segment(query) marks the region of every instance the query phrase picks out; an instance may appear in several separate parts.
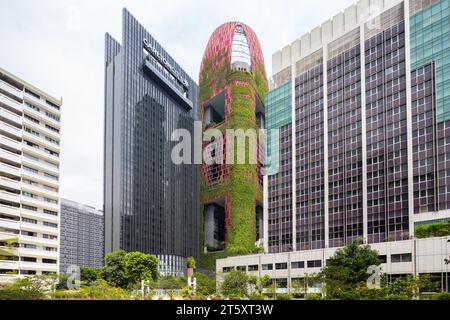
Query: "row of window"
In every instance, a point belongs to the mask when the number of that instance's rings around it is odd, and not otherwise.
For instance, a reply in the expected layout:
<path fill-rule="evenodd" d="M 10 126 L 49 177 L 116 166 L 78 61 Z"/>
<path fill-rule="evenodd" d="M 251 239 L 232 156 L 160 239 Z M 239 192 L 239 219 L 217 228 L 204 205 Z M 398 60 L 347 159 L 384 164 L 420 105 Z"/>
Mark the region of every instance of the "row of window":
<path fill-rule="evenodd" d="M 41 100 L 41 96 L 39 95 L 27 88 L 25 88 L 25 93 L 26 93 L 36 98 L 36 99 Z M 57 109 L 55 110 L 60 110 L 60 107 L 54 103 L 46 99 L 45 98 L 45 103 L 51 107 Z"/>
<path fill-rule="evenodd" d="M 265 271 L 272 270 L 288 270 L 288 263 L 284 262 L 278 263 L 261 264 L 261 269 Z M 391 263 L 410 262 L 412 261 L 412 253 L 405 253 L 401 254 L 391 254 Z M 259 271 L 259 265 L 250 265 L 246 266 L 227 267 L 223 267 L 222 271 L 225 273 L 233 270 L 246 271 Z M 306 266 L 309 268 L 318 268 L 322 267 L 322 260 L 310 260 L 306 262 Z M 306 261 L 291 261 L 291 269 L 301 269 L 305 268 L 305 262 Z M 386 263 L 387 259 L 386 255 L 382 255 L 378 257 L 382 263 Z"/>
<path fill-rule="evenodd" d="M 28 146 L 36 149 L 41 150 L 46 153 L 56 157 L 59 157 L 59 153 L 54 151 L 47 148 L 40 147 L 38 144 L 31 142 L 27 140 L 22 141 Z"/>
<path fill-rule="evenodd" d="M 22 208 L 27 210 L 37 212 L 38 210 L 38 208 L 36 207 L 23 204 L 22 203 Z M 57 216 L 58 214 L 58 212 L 46 209 L 43 209 L 43 213 L 54 216 Z"/>
<path fill-rule="evenodd" d="M 37 234 L 38 233 L 29 231 L 21 230 L 21 235 L 32 237 L 36 237 L 37 239 Z M 58 236 L 57 235 L 43 234 L 42 233 L 42 238 L 52 240 L 57 240 Z"/>
<path fill-rule="evenodd" d="M 60 117 L 50 112 L 46 111 L 42 113 L 44 113 L 49 118 L 59 122 L 60 121 Z M 33 110 L 38 112 L 41 113 L 41 108 L 40 108 L 37 106 L 28 102 L 25 103 L 25 104 L 28 108 L 33 109 Z"/>

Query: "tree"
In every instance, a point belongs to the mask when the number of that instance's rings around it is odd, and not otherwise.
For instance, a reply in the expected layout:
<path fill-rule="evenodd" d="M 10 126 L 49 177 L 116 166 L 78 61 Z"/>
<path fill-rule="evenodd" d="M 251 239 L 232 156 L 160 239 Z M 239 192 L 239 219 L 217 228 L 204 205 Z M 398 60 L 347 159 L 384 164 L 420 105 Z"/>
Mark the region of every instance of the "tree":
<path fill-rule="evenodd" d="M 379 266 L 381 262 L 378 256 L 378 252 L 372 249 L 367 245 L 361 245 L 359 240 L 355 240 L 353 243 L 341 249 L 337 250 L 333 256 L 328 260 L 326 265 L 319 274 L 319 278 L 325 283 L 325 291 L 328 298 L 347 299 L 354 299 L 355 289 L 358 284 L 362 282 L 366 283 L 369 276 L 367 270 L 369 266 Z"/>
<path fill-rule="evenodd" d="M 216 292 L 216 282 L 215 277 L 210 277 L 204 274 L 200 273 L 195 273 L 194 276 L 196 278 L 197 284 L 196 290 L 198 294 L 199 294 L 206 297 L 212 295 Z"/>
<path fill-rule="evenodd" d="M 142 252 L 130 252 L 125 255 L 123 262 L 125 271 L 128 277 L 132 284 L 138 283 L 142 280 L 147 280 L 154 281 L 158 280 L 159 276 L 158 265 L 158 260 L 155 255 L 140 253 Z"/>
<path fill-rule="evenodd" d="M 428 287 L 431 287 L 431 284 L 429 275 L 418 275 L 420 276 L 407 275 L 409 276 L 396 278 L 393 282 L 384 286 L 384 298 L 392 300 L 409 300 L 418 298 L 421 290 Z"/>
<path fill-rule="evenodd" d="M 248 278 L 247 274 L 241 271 L 233 270 L 225 276 L 223 283 L 221 285 L 221 290 L 224 295 L 228 297 L 242 297 L 246 296 L 248 292 L 247 293 Z"/>
<path fill-rule="evenodd" d="M 99 271 L 96 269 L 89 267 L 82 267 L 80 271 L 80 280 L 86 283 L 87 284 L 89 284 L 99 279 Z"/>
<path fill-rule="evenodd" d="M 106 254 L 105 259 L 105 266 L 101 270 L 101 275 L 104 280 L 106 280 L 109 285 L 113 287 L 127 288 L 130 282 L 128 275 L 125 269 L 124 260 L 126 252 L 122 250 L 119 250 L 114 252 Z"/>
<path fill-rule="evenodd" d="M 361 282 L 356 285 L 356 286 L 354 290 L 352 298 L 356 300 L 377 300 L 384 299 L 385 295 L 385 291 L 381 288 L 377 288 L 369 289 L 366 282 Z"/>
<path fill-rule="evenodd" d="M 114 287 L 127 288 L 137 284 L 142 280 L 155 281 L 159 279 L 158 260 L 156 256 L 139 252 L 133 252 L 127 253 L 123 250 L 119 250 L 108 254 L 105 257 L 105 265 L 101 270 L 101 276 L 110 286 Z"/>
<path fill-rule="evenodd" d="M 266 274 L 267 275 L 261 276 L 263 277 L 253 276 L 249 277 L 249 279 L 248 281 L 252 288 L 258 295 L 262 295 L 264 289 L 270 285 L 271 284 L 271 280 L 270 276 Z"/>

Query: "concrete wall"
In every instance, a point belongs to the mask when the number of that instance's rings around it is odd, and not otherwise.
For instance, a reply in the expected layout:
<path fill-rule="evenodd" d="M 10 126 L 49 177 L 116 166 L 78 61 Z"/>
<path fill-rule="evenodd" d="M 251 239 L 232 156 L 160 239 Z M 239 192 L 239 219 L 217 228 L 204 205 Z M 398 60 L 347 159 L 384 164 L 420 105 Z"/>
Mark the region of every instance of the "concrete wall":
<path fill-rule="evenodd" d="M 373 17 L 381 12 L 386 10 L 402 2 L 404 0 L 359 0 L 356 5 L 353 5 L 347 8 L 342 12 L 337 14 L 332 18 L 324 22 L 319 26 L 307 33 L 301 36 L 289 45 L 274 53 L 272 57 L 272 74 L 274 75 L 303 58 L 321 48 L 328 43 L 342 36 L 346 33 L 354 29 L 363 23 L 368 21 Z"/>
<path fill-rule="evenodd" d="M 387 255 L 387 263 L 381 265 L 383 272 L 390 274 L 408 274 L 437 273 L 446 272 L 449 267 L 444 264 L 444 259 L 449 257 L 450 253 L 450 236 L 445 237 L 441 237 L 390 242 L 372 244 L 371 247 L 379 252 L 379 255 Z M 318 260 L 322 260 L 322 266 L 325 266 L 325 261 L 333 255 L 338 248 L 328 248 L 324 249 L 272 254 L 262 254 L 231 257 L 224 259 L 217 260 L 216 265 L 216 270 L 219 282 L 223 275 L 223 267 L 234 267 L 241 266 L 258 265 L 258 271 L 248 272 L 248 274 L 262 276 L 266 274 L 273 278 L 293 278 L 304 277 L 305 275 L 319 272 L 322 268 L 307 268 L 307 261 Z M 288 270 L 275 270 L 262 270 L 262 264 L 274 264 L 276 263 L 288 263 Z M 391 256 L 397 254 L 406 254 L 408 253 L 412 254 L 412 262 L 391 262 Z M 295 261 L 304 261 L 306 267 L 299 269 L 290 269 L 290 263 Z"/>

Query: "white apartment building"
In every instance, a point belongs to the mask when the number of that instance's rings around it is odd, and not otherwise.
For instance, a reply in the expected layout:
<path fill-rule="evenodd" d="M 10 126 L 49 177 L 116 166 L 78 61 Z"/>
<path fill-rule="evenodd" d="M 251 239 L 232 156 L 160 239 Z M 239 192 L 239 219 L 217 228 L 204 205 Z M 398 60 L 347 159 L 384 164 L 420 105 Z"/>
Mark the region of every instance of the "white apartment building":
<path fill-rule="evenodd" d="M 59 269 L 58 257 L 59 253 L 60 205 L 59 191 L 60 141 L 60 119 L 62 99 L 57 99 L 1 68 L 0 69 L 0 282 L 18 275 L 37 275 L 49 273 L 57 273 Z"/>

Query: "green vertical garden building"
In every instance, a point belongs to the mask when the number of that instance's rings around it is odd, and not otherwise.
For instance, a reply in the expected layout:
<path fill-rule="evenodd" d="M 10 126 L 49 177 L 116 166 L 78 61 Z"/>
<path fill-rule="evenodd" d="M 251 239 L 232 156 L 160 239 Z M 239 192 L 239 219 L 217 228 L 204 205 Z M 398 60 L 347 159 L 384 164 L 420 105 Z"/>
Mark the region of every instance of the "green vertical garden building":
<path fill-rule="evenodd" d="M 263 182 L 261 170 L 265 155 L 265 151 L 262 139 L 259 139 L 259 129 L 264 127 L 265 117 L 264 98 L 268 89 L 263 57 L 259 42 L 253 30 L 245 24 L 237 22 L 230 22 L 222 25 L 215 30 L 210 38 L 202 60 L 200 71 L 200 93 L 199 110 L 205 137 L 210 137 L 213 131 L 215 137 L 203 142 L 203 161 L 201 177 L 200 210 L 200 268 L 214 269 L 215 260 L 229 255 L 246 254 L 258 251 L 263 235 Z M 245 162 L 238 161 L 237 153 L 238 139 L 226 133 L 231 129 L 241 129 L 245 136 Z M 220 131 L 222 138 L 218 139 L 216 134 Z"/>

